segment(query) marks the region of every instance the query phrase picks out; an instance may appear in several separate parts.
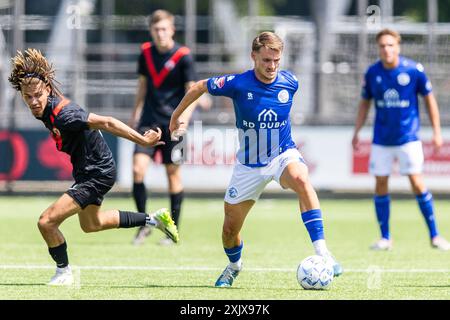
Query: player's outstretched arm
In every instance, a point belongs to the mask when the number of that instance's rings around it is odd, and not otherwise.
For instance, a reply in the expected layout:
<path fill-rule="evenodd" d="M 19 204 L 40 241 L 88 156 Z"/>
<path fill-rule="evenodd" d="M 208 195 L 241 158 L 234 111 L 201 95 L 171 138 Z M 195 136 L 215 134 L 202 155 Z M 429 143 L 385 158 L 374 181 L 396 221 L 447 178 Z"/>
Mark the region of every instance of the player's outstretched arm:
<path fill-rule="evenodd" d="M 356 118 L 354 132 L 352 140 L 352 145 L 354 150 L 358 150 L 359 140 L 359 132 L 360 130 L 363 126 L 367 118 L 370 109 L 370 105 L 371 101 L 366 99 L 361 99 L 359 104 L 357 116 Z"/>
<path fill-rule="evenodd" d="M 441 132 L 440 117 L 439 110 L 437 102 L 433 93 L 432 92 L 425 96 L 424 95 L 424 100 L 428 113 L 433 130 L 433 145 L 436 152 L 440 149 L 443 143 Z"/>
<path fill-rule="evenodd" d="M 89 128 L 94 129 L 98 129 L 106 131 L 112 134 L 120 137 L 125 138 L 135 143 L 139 144 L 143 146 L 150 146 L 163 145 L 165 142 L 159 141 L 161 138 L 161 130 L 157 127 L 157 131 L 151 130 L 147 131 L 142 135 L 124 123 L 117 119 L 113 117 L 107 116 L 101 116 L 93 113 L 89 113 L 88 122 Z"/>
<path fill-rule="evenodd" d="M 205 79 L 197 82 L 191 86 L 177 107 L 172 114 L 169 127 L 170 132 L 173 134 L 178 130 L 184 130 L 187 126 L 186 120 L 180 118 L 185 110 L 195 102 L 203 93 L 207 92 L 207 80 Z M 182 131 L 177 134 L 182 135 Z"/>

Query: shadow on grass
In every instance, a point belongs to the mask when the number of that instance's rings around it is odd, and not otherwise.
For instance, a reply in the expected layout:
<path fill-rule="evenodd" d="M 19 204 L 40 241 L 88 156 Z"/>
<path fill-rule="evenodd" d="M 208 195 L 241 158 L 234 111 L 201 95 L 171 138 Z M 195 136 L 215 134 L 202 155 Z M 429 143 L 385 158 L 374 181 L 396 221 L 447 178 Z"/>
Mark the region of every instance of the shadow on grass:
<path fill-rule="evenodd" d="M 250 287 L 233 287 L 219 288 L 212 285 L 169 285 L 147 284 L 141 285 L 119 285 L 107 286 L 110 288 L 135 288 L 139 289 L 146 288 L 172 288 L 176 289 L 189 288 L 214 289 L 219 290 L 274 290 L 295 291 L 299 291 L 299 289 L 293 288 L 272 288 Z M 97 287 L 100 285 L 91 285 L 93 286 Z M 85 287 L 90 285 L 83 285 Z M 309 290 L 312 291 L 314 290 Z M 316 290 L 319 291 L 321 290 Z"/>
<path fill-rule="evenodd" d="M 126 288 L 133 289 L 158 288 L 165 289 L 163 288 L 171 289 L 169 288 L 179 289 L 188 288 L 195 289 L 193 288 L 205 289 L 228 290 L 267 290 L 300 291 L 306 291 L 299 288 L 285 288 L 273 287 L 269 288 L 253 287 L 230 287 L 222 288 L 216 287 L 212 285 L 165 285 L 153 284 L 131 285 L 110 285 L 95 283 L 89 283 L 91 284 L 84 283 L 86 284 L 81 284 L 79 288 L 87 288 L 91 287 L 100 288 L 122 289 Z M 47 287 L 51 287 L 44 283 L 0 283 L 0 287 L 3 286 L 11 286 L 9 287 L 20 286 Z M 305 290 L 309 293 L 313 293 L 317 292 L 319 294 L 325 292 L 321 290 Z M 422 286 L 422 287 L 446 287 L 450 287 L 448 286 Z M 67 288 L 72 288 L 72 286 L 68 286 Z M 409 286 L 410 287 L 415 287 L 415 286 Z M 421 287 L 421 286 L 416 286 L 417 287 Z"/>
<path fill-rule="evenodd" d="M 450 284 L 445 284 L 447 285 L 407 285 L 397 286 L 395 287 L 406 288 L 450 288 Z"/>
<path fill-rule="evenodd" d="M 107 286 L 110 288 L 203 288 L 229 290 L 241 290 L 245 289 L 247 290 L 248 288 L 231 287 L 227 288 L 217 288 L 213 286 L 209 285 L 167 285 L 147 284 L 148 285 L 142 284 L 144 285 L 123 285 Z"/>
<path fill-rule="evenodd" d="M 0 283 L 0 287 L 3 286 L 46 286 L 46 284 L 42 283 Z"/>

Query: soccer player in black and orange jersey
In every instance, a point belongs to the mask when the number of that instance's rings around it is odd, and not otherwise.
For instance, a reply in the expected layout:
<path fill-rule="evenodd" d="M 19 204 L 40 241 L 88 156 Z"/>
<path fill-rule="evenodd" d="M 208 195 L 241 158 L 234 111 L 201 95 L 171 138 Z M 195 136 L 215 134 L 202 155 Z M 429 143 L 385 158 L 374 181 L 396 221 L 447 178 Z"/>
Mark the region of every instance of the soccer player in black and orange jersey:
<path fill-rule="evenodd" d="M 135 128 L 141 133 L 151 128 L 158 127 L 162 129 L 162 140 L 165 144 L 150 148 L 136 145 L 133 158 L 133 195 L 138 211 L 145 212 L 146 208 L 147 196 L 144 180 L 147 169 L 151 159 L 155 160 L 155 156 L 160 152 L 162 161 L 165 166 L 168 182 L 172 215 L 174 222 L 178 225 L 183 195 L 183 187 L 181 179 L 180 164 L 183 156 L 181 150 L 175 147 L 180 141 L 171 141 L 168 127 L 172 113 L 187 91 L 196 79 L 192 57 L 188 48 L 177 43 L 173 39 L 175 31 L 174 16 L 166 10 L 156 10 L 149 18 L 149 25 L 152 42 L 147 42 L 141 45 L 141 52 L 138 63 L 138 71 L 139 77 L 135 105 L 130 122 L 130 126 Z M 133 242 L 136 245 L 142 244 L 145 239 L 150 233 L 150 228 L 144 226 L 139 229 Z M 182 116 L 185 116 L 184 123 L 188 123 L 192 112 L 191 108 Z M 169 239 L 161 239 L 161 245 L 174 243 Z"/>
<path fill-rule="evenodd" d="M 149 130 L 141 134 L 115 118 L 86 112 L 81 107 L 65 98 L 55 85 L 54 70 L 39 50 L 29 49 L 23 53 L 19 51 L 12 61 L 12 71 L 8 80 L 15 89 L 20 92 L 23 99 L 33 115 L 49 129 L 56 143 L 57 149 L 70 155 L 75 183 L 57 200 L 42 213 L 38 222 L 38 227 L 48 247 L 49 253 L 57 265 L 56 272 L 48 285 L 73 285 L 72 271 L 69 265 L 66 241 L 59 227 L 63 221 L 73 215 L 78 214 L 81 227 L 84 232 L 95 232 L 115 228 L 128 228 L 146 225 L 158 228 L 171 237 L 174 242 L 178 241 L 178 231 L 167 209 L 161 209 L 152 214 L 130 212 L 118 210 L 101 211 L 101 204 L 105 195 L 112 187 L 116 179 L 116 166 L 111 152 L 99 130 L 103 130 L 144 146 L 154 146 L 161 145 L 161 129 Z"/>

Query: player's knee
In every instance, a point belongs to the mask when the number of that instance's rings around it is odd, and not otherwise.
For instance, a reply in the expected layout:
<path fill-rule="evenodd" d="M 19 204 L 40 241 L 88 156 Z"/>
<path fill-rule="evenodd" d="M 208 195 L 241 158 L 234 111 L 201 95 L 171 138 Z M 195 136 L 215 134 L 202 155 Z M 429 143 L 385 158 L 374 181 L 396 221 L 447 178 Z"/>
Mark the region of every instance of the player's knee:
<path fill-rule="evenodd" d="M 44 231 L 47 230 L 48 224 L 47 225 L 47 220 L 41 215 L 38 220 L 37 225 L 40 231 Z"/>
<path fill-rule="evenodd" d="M 305 190 L 309 188 L 310 187 L 310 183 L 308 177 L 305 175 L 297 175 L 292 178 L 292 179 L 294 186 L 297 190 Z"/>
<path fill-rule="evenodd" d="M 133 177 L 135 182 L 142 182 L 144 178 L 145 174 L 145 170 L 142 166 L 138 165 L 134 164 L 136 165 L 133 165 Z"/>
<path fill-rule="evenodd" d="M 81 223 L 80 225 L 83 232 L 87 233 L 91 233 L 100 231 L 102 229 L 100 224 L 98 223 Z"/>
<path fill-rule="evenodd" d="M 58 224 L 59 224 L 57 220 L 53 219 L 51 215 L 46 211 L 47 212 L 42 213 L 37 223 L 39 230 L 44 231 L 53 230 L 51 229 L 57 228 Z"/>
<path fill-rule="evenodd" d="M 388 179 L 386 178 L 377 178 L 376 181 L 376 185 L 375 190 L 376 188 L 376 194 L 382 195 L 387 194 L 388 190 Z"/>
<path fill-rule="evenodd" d="M 182 191 L 183 190 L 183 186 L 180 180 L 170 180 L 169 178 L 169 189 L 170 193 L 178 193 Z"/>

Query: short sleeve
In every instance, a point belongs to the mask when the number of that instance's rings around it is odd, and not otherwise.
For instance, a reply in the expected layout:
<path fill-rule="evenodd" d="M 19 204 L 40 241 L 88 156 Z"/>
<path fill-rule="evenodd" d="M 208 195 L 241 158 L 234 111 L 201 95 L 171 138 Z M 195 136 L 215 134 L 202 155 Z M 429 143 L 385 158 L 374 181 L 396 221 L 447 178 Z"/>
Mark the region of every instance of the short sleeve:
<path fill-rule="evenodd" d="M 84 110 L 78 106 L 68 105 L 62 109 L 55 119 L 55 123 L 56 127 L 63 130 L 74 131 L 89 130 L 88 121 L 88 113 Z"/>
<path fill-rule="evenodd" d="M 299 88 L 299 81 L 297 77 L 291 72 L 290 71 L 286 71 L 286 73 L 289 77 L 289 83 L 291 84 L 293 92 L 296 93 Z"/>
<path fill-rule="evenodd" d="M 192 55 L 188 54 L 189 55 L 184 56 L 181 62 L 182 62 L 182 76 L 184 80 L 184 84 L 185 83 L 197 80 L 197 76 L 195 71 L 194 62 Z"/>
<path fill-rule="evenodd" d="M 137 72 L 139 75 L 148 76 L 148 71 L 146 65 L 144 54 L 141 51 L 141 53 L 138 60 Z"/>
<path fill-rule="evenodd" d="M 225 76 L 209 78 L 207 81 L 207 85 L 208 91 L 211 95 L 218 96 L 226 96 L 232 98 L 233 98 L 236 84 L 236 76 L 234 75 L 225 75 Z"/>
<path fill-rule="evenodd" d="M 432 87 L 431 83 L 425 74 L 423 66 L 419 63 L 416 67 L 417 71 L 417 91 L 423 96 L 425 96 L 432 92 Z"/>
<path fill-rule="evenodd" d="M 365 73 L 364 78 L 364 79 L 361 91 L 361 97 L 364 99 L 369 100 L 373 98 L 373 94 L 371 90 L 370 83 L 370 81 L 369 70 Z"/>

